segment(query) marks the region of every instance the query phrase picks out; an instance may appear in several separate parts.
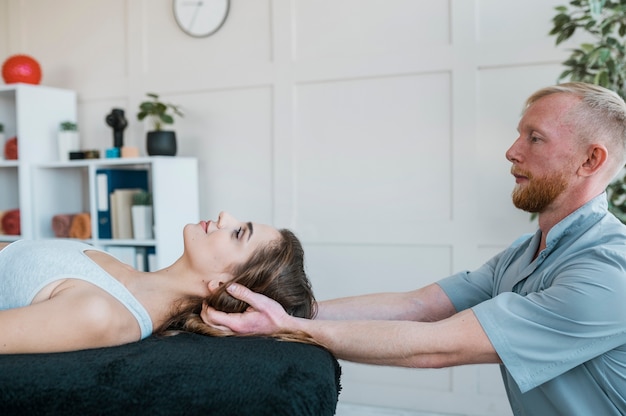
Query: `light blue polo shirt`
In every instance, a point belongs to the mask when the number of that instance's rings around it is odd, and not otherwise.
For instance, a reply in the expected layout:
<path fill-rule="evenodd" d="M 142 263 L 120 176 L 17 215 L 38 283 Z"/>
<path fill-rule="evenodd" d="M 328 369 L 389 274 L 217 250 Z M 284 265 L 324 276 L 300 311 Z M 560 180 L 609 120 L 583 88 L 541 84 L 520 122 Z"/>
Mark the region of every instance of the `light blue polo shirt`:
<path fill-rule="evenodd" d="M 503 363 L 501 368 L 505 385 L 514 415 L 626 415 L 626 227 L 608 212 L 606 194 L 602 193 L 556 225 L 547 234 L 547 247 L 533 260 L 541 236 L 540 231 L 523 237 L 475 271 L 458 273 L 438 282 L 458 311 L 472 308 Z"/>

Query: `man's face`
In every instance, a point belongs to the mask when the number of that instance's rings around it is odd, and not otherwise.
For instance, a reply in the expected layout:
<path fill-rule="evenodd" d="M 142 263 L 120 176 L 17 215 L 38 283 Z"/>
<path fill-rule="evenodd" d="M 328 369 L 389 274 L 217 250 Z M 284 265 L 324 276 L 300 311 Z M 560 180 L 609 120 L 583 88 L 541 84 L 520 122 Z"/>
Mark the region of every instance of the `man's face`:
<path fill-rule="evenodd" d="M 582 154 L 576 146 L 576 137 L 573 124 L 568 114 L 569 110 L 579 102 L 579 98 L 564 94 L 552 94 L 538 100 L 527 109 L 518 126 L 519 136 L 506 154 L 508 160 L 513 163 L 511 171 L 517 182 L 512 194 L 513 203 L 516 207 L 529 212 L 538 213 L 546 211 L 567 190 L 576 174 Z"/>

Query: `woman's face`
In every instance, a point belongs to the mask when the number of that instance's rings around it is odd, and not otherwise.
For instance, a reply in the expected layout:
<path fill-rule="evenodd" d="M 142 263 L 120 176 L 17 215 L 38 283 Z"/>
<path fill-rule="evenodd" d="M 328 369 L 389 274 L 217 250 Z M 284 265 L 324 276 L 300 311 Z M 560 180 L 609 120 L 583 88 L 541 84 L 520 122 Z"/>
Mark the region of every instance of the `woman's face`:
<path fill-rule="evenodd" d="M 183 233 L 185 249 L 186 254 L 193 268 L 213 279 L 229 280 L 229 271 L 232 266 L 240 264 L 248 260 L 257 248 L 266 245 L 280 237 L 278 230 L 268 225 L 248 222 L 242 222 L 225 212 L 220 212 L 217 221 L 201 221 L 196 224 L 189 224 L 185 226 Z"/>

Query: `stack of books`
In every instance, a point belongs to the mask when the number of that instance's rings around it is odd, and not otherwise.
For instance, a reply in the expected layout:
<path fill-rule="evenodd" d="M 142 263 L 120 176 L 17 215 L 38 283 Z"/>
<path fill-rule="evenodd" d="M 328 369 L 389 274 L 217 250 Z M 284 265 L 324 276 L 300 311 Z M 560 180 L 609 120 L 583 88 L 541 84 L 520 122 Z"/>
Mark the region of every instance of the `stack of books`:
<path fill-rule="evenodd" d="M 139 192 L 149 190 L 148 170 L 103 168 L 96 171 L 96 193 L 98 212 L 98 239 L 117 239 L 121 240 L 134 238 L 133 232 L 131 208 L 133 204 L 133 195 Z M 120 260 L 141 271 L 156 271 L 156 251 L 153 246 L 121 245 L 113 245 L 106 246 L 106 251 Z"/>
<path fill-rule="evenodd" d="M 131 210 L 133 195 L 141 191 L 148 191 L 148 171 L 131 169 L 98 169 L 96 175 L 98 218 L 98 238 L 103 239 L 111 238 L 116 239 L 133 239 Z"/>

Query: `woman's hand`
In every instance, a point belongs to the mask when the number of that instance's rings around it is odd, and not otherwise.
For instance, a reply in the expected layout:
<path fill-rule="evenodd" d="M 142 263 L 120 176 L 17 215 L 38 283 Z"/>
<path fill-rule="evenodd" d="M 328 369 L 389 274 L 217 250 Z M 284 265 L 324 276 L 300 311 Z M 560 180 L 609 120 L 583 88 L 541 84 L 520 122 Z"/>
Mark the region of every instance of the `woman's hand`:
<path fill-rule="evenodd" d="M 227 313 L 215 310 L 205 304 L 201 313 L 202 320 L 208 325 L 222 330 L 226 330 L 236 334 L 247 334 L 270 335 L 287 330 L 289 330 L 288 325 L 289 316 L 282 307 L 282 306 L 275 301 L 263 295 L 253 292 L 244 286 L 237 284 L 230 284 L 227 290 L 234 297 L 245 302 L 250 305 L 247 311 L 243 313 Z"/>

